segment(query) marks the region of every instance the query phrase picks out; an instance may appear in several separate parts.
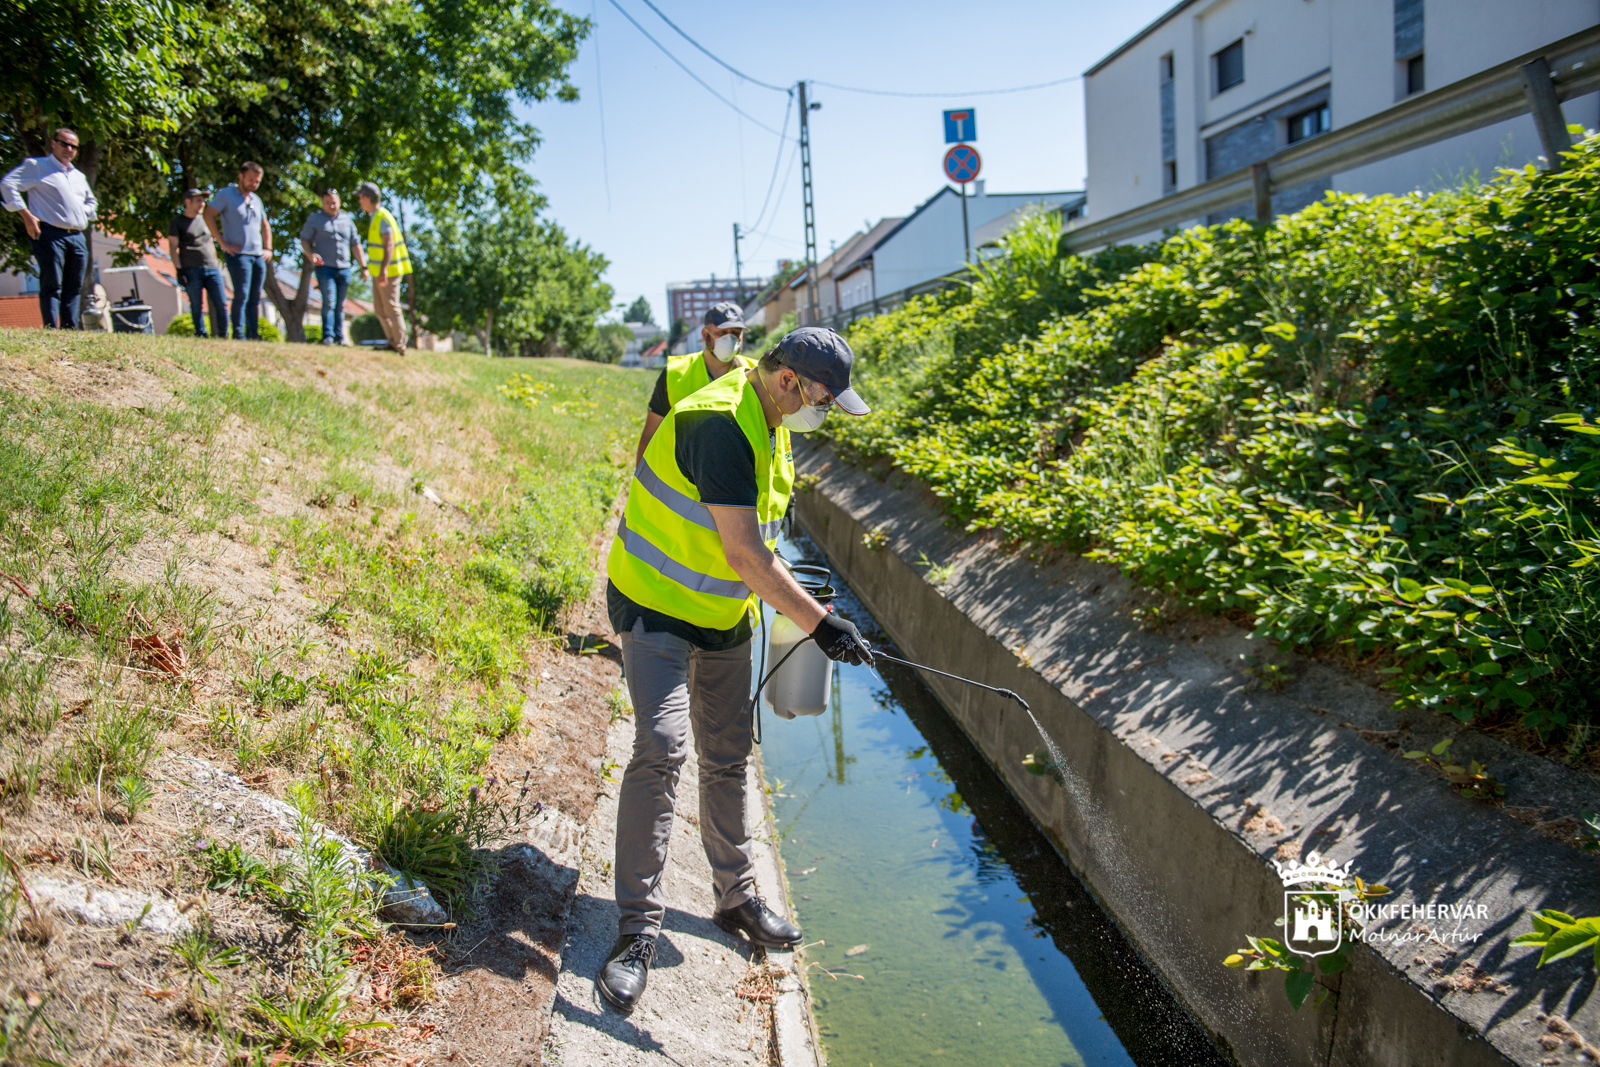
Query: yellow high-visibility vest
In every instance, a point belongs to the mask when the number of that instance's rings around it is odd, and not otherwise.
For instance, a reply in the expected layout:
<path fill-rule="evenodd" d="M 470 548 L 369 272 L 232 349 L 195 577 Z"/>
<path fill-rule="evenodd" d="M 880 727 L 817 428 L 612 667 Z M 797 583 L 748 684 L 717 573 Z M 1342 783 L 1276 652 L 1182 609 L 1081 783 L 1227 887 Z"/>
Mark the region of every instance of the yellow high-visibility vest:
<path fill-rule="evenodd" d="M 387 220 L 394 238 L 393 258 L 386 274 L 391 277 L 405 275 L 412 272 L 408 253 L 400 226 L 388 210 L 380 206 L 372 214 L 367 241 L 368 271 L 370 276 L 377 277 L 384 258 L 384 250 L 380 223 Z"/>
<path fill-rule="evenodd" d="M 757 518 L 762 540 L 773 549 L 793 485 L 794 469 L 788 429 L 769 430 L 756 389 L 739 368 L 713 381 L 675 405 L 649 443 L 631 483 L 626 507 L 607 561 L 607 575 L 620 592 L 639 605 L 699 627 L 729 630 L 754 609 L 756 598 L 729 563 L 709 509 L 700 500 L 698 489 L 682 474 L 676 459 L 677 418 L 688 412 L 719 411 L 732 413 L 754 452 L 758 487 Z"/>
<path fill-rule="evenodd" d="M 674 405 L 711 382 L 711 378 L 705 360 L 704 350 L 698 352 L 669 358 L 666 369 L 666 386 L 669 405 Z M 729 373 L 744 371 L 753 365 L 747 362 L 742 355 L 735 354 Z"/>

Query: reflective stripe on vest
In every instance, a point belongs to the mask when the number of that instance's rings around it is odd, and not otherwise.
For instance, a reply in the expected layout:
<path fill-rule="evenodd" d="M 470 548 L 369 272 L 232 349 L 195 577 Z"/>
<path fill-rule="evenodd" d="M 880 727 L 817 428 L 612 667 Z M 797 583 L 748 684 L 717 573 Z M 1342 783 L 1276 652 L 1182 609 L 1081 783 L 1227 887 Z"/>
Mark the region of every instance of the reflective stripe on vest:
<path fill-rule="evenodd" d="M 794 476 L 788 431 L 768 428 L 759 397 L 742 372 L 725 374 L 673 407 L 651 440 L 631 482 L 624 517 L 607 559 L 607 575 L 618 591 L 639 605 L 702 628 L 732 630 L 753 611 L 754 596 L 729 562 L 710 509 L 699 498 L 699 491 L 678 466 L 676 454 L 679 419 L 698 412 L 732 414 L 754 455 L 757 485 L 756 519 L 763 541 L 772 548 L 788 501 Z"/>
<path fill-rule="evenodd" d="M 666 369 L 666 388 L 669 405 L 675 405 L 712 381 L 703 352 L 669 358 Z M 742 356 L 735 355 L 732 366 L 733 370 L 747 370 L 750 365 Z"/>
<path fill-rule="evenodd" d="M 635 475 L 639 482 L 656 498 L 679 516 L 697 525 L 713 530 L 717 529 L 712 514 L 707 506 L 669 485 L 650 468 L 648 461 L 642 460 Z M 781 528 L 781 518 L 764 523 L 757 523 L 763 542 L 775 539 Z"/>
<path fill-rule="evenodd" d="M 389 224 L 394 240 L 393 256 L 386 275 L 392 277 L 412 273 L 408 252 L 400 226 L 388 210 L 380 206 L 372 213 L 367 240 L 368 272 L 371 277 L 377 277 L 383 261 L 384 251 L 380 223 L 385 221 Z"/>
<path fill-rule="evenodd" d="M 631 555 L 643 560 L 677 583 L 694 591 L 743 601 L 749 596 L 750 590 L 742 581 L 732 581 L 694 571 L 669 557 L 666 553 L 639 534 L 628 529 L 625 515 L 619 522 L 617 535 Z"/>

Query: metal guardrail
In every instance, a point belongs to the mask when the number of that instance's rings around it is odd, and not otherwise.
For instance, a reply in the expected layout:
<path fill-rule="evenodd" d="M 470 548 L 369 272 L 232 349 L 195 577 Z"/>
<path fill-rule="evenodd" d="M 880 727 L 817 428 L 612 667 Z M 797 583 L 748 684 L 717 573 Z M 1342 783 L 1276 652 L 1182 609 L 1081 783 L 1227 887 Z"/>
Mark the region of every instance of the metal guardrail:
<path fill-rule="evenodd" d="M 1284 149 L 1266 160 L 1104 220 L 1088 220 L 1062 234 L 1062 248 L 1079 253 L 1156 231 L 1230 207 L 1255 201 L 1257 218 L 1270 218 L 1270 192 L 1369 164 L 1529 112 L 1534 113 L 1547 158 L 1556 162 L 1558 153 L 1570 146 L 1556 102 L 1600 91 L 1600 30 L 1599 26 L 1572 35 L 1534 52 L 1405 101 L 1368 118 Z"/>

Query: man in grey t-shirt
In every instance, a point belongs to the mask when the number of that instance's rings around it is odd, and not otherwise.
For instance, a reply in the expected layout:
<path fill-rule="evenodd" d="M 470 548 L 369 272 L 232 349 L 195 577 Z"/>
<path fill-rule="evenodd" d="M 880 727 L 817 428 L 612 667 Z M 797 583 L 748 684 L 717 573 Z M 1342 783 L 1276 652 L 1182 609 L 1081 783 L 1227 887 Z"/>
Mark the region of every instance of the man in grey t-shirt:
<path fill-rule="evenodd" d="M 322 344 L 335 345 L 344 342 L 344 306 L 353 264 L 366 269 L 364 250 L 359 233 L 351 216 L 342 212 L 341 197 L 337 190 L 329 189 L 322 195 L 322 209 L 309 215 L 300 233 L 305 265 L 314 265 L 322 304 Z"/>
<path fill-rule="evenodd" d="M 259 340 L 259 307 L 265 275 L 265 261 L 272 256 L 272 234 L 263 203 L 256 192 L 262 181 L 263 169 L 259 163 L 248 161 L 241 165 L 236 185 L 224 187 L 215 194 L 204 212 L 207 224 L 225 255 L 225 262 L 233 284 L 233 299 L 229 314 L 233 339 Z"/>

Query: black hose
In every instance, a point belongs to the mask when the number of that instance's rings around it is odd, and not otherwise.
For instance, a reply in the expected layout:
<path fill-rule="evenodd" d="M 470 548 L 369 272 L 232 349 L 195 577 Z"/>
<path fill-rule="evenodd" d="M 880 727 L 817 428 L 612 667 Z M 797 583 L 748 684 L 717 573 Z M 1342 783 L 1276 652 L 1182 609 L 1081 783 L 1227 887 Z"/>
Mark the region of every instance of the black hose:
<path fill-rule="evenodd" d="M 762 741 L 762 726 L 760 712 L 760 703 L 761 693 L 766 683 L 798 649 L 804 643 L 813 639 L 809 635 L 795 643 L 791 648 L 765 676 L 761 677 L 752 696 L 751 714 L 753 735 L 755 744 L 759 745 Z M 765 650 L 763 646 L 763 664 L 765 659 Z"/>

